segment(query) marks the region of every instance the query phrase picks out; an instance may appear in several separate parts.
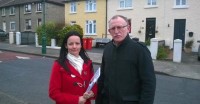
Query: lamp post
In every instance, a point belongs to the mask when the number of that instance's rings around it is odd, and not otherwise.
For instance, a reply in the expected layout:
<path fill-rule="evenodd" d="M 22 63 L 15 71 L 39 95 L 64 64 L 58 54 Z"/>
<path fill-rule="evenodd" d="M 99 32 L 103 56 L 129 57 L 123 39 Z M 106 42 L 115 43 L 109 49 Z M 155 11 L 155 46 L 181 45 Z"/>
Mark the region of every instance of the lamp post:
<path fill-rule="evenodd" d="M 43 14 L 42 25 L 43 23 L 42 28 L 42 54 L 46 54 L 46 33 L 45 20 L 45 0 L 42 0 L 42 8 L 43 6 L 42 11 Z"/>

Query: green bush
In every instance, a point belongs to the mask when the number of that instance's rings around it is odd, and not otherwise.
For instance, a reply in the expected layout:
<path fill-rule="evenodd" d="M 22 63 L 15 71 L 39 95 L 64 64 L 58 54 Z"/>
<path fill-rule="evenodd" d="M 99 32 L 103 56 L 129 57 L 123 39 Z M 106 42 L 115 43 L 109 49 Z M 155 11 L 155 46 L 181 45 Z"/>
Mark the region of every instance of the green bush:
<path fill-rule="evenodd" d="M 51 45 L 51 40 L 52 38 L 56 39 L 57 45 L 60 46 L 61 46 L 63 40 L 65 36 L 65 34 L 71 30 L 77 31 L 78 32 L 83 35 L 83 30 L 80 25 L 75 24 L 73 25 L 66 25 L 64 28 L 64 24 L 57 24 L 50 22 L 48 23 L 47 23 L 44 25 L 39 26 L 36 30 L 36 31 L 38 35 L 38 41 L 41 46 L 42 42 L 42 38 L 44 32 L 45 33 L 46 39 L 46 45 Z"/>
<path fill-rule="evenodd" d="M 49 45 L 51 44 L 51 39 L 56 39 L 57 40 L 58 39 L 58 35 L 62 28 L 63 28 L 64 24 L 56 24 L 52 22 L 49 22 L 44 25 L 39 26 L 36 30 L 36 31 L 38 35 L 38 41 L 41 46 L 42 42 L 42 38 L 44 32 L 45 33 L 46 39 L 46 44 Z"/>
<path fill-rule="evenodd" d="M 170 49 L 168 49 L 163 46 L 159 46 L 158 48 L 157 59 L 159 60 L 166 59 L 168 57 L 169 51 L 168 50 Z"/>
<path fill-rule="evenodd" d="M 73 25 L 67 25 L 62 29 L 58 35 L 59 39 L 58 40 L 58 45 L 61 46 L 63 40 L 66 34 L 67 33 L 72 30 L 75 31 L 79 32 L 83 37 L 83 30 L 81 26 L 76 24 Z"/>
<path fill-rule="evenodd" d="M 147 46 L 150 46 L 150 38 L 148 38 L 145 42 L 146 47 Z"/>
<path fill-rule="evenodd" d="M 192 46 L 194 42 L 193 40 L 188 40 L 187 42 L 186 40 L 185 47 L 188 48 L 192 48 Z"/>

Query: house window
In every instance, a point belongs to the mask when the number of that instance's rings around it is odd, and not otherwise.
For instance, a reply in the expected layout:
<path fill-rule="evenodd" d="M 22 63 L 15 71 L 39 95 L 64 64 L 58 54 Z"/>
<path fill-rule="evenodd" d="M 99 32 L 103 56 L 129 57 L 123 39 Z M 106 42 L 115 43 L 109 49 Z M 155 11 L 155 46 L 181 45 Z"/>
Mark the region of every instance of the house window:
<path fill-rule="evenodd" d="M 132 0 L 119 0 L 119 5 L 120 9 L 131 8 L 132 6 Z"/>
<path fill-rule="evenodd" d="M 6 30 L 6 22 L 4 20 L 3 24 L 3 28 L 2 28 L 5 32 Z"/>
<path fill-rule="evenodd" d="M 151 6 L 152 5 L 157 5 L 156 0 L 148 0 L 147 3 L 147 5 Z"/>
<path fill-rule="evenodd" d="M 25 22 L 26 30 L 31 29 L 31 19 L 26 19 Z"/>
<path fill-rule="evenodd" d="M 13 6 L 11 7 L 10 8 L 10 15 L 14 15 L 15 13 L 15 7 Z"/>
<path fill-rule="evenodd" d="M 42 4 L 41 3 L 37 3 L 36 6 L 36 10 L 37 12 L 41 12 L 42 10 Z"/>
<path fill-rule="evenodd" d="M 15 31 L 16 25 L 16 23 L 14 22 L 10 22 L 10 31 Z"/>
<path fill-rule="evenodd" d="M 1 11 L 2 11 L 1 14 L 3 16 L 5 16 L 5 8 L 2 8 Z"/>
<path fill-rule="evenodd" d="M 86 23 L 86 34 L 88 35 L 92 35 L 96 34 L 96 20 L 87 20 Z"/>
<path fill-rule="evenodd" d="M 31 12 L 31 4 L 26 4 L 25 7 L 25 13 L 27 13 Z"/>
<path fill-rule="evenodd" d="M 96 10 L 96 0 L 87 0 L 86 3 L 86 11 L 89 12 L 95 12 Z"/>
<path fill-rule="evenodd" d="M 42 20 L 43 19 L 39 18 L 38 17 L 37 26 L 41 26 L 42 24 Z"/>
<path fill-rule="evenodd" d="M 72 13 L 76 13 L 76 2 L 71 2 L 70 9 L 71 14 Z"/>
<path fill-rule="evenodd" d="M 185 6 L 186 4 L 186 0 L 176 0 L 176 6 Z"/>
<path fill-rule="evenodd" d="M 175 0 L 174 3 L 174 8 L 188 8 L 189 6 L 187 4 L 187 0 Z"/>

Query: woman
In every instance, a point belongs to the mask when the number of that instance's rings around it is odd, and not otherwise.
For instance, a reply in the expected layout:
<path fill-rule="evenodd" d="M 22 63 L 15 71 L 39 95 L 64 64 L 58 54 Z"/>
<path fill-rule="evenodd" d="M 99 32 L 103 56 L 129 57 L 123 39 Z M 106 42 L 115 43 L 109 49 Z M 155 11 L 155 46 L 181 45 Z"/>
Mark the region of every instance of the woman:
<path fill-rule="evenodd" d="M 79 33 L 74 31 L 71 31 L 66 34 L 66 36 L 63 41 L 60 52 L 59 58 L 54 62 L 50 79 L 49 90 L 49 94 L 50 98 L 54 100 L 57 104 L 91 104 L 90 100 L 94 99 L 95 96 L 97 91 L 97 86 L 95 85 L 91 91 L 87 92 L 85 92 L 94 73 L 93 72 L 93 68 L 92 63 L 83 47 L 82 37 Z"/>

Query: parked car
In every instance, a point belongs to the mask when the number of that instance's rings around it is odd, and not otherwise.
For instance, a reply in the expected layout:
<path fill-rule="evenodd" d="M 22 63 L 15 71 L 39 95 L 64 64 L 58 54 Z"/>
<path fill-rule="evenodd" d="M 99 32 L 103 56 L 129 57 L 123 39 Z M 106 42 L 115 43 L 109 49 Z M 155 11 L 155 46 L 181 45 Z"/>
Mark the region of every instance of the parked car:
<path fill-rule="evenodd" d="M 7 39 L 8 37 L 8 33 L 4 31 L 1 29 L 0 30 L 0 40 L 4 40 L 3 41 Z"/>

